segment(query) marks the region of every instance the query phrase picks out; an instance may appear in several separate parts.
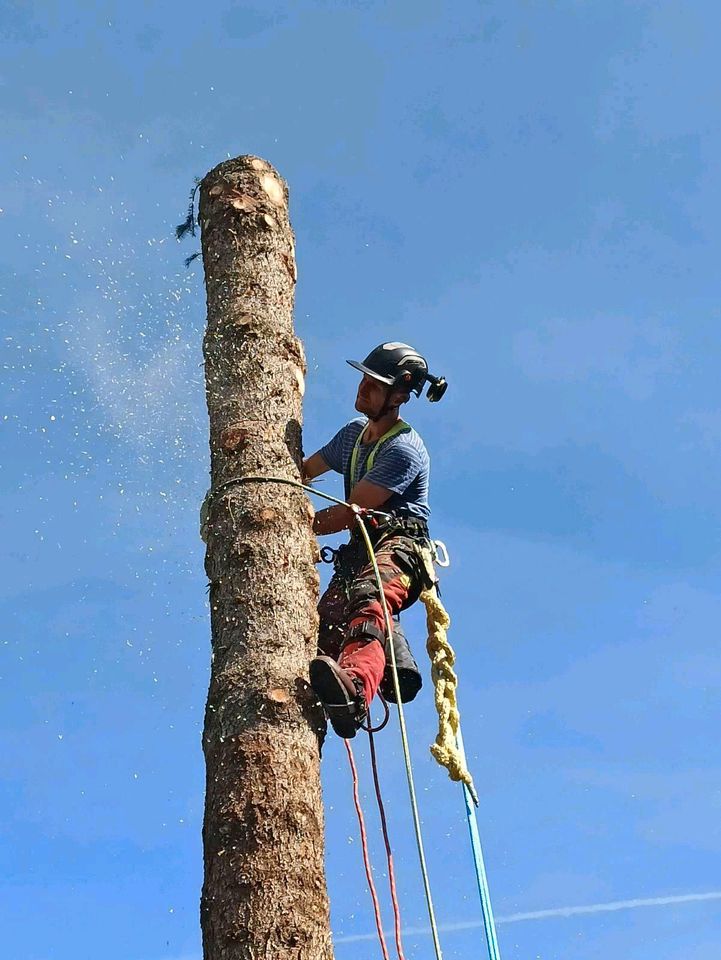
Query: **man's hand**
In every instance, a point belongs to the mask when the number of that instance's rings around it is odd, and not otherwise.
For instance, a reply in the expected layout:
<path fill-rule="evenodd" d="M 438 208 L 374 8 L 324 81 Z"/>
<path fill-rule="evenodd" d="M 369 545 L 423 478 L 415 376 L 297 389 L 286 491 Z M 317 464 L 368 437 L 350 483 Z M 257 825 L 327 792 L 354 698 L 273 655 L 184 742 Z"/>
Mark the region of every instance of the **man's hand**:
<path fill-rule="evenodd" d="M 316 513 L 313 524 L 313 530 L 316 535 L 326 535 L 352 528 L 356 521 L 357 515 L 352 509 L 341 505 L 336 505 Z M 372 510 L 380 508 L 392 495 L 392 491 L 362 479 L 355 486 L 351 492 L 350 501 L 362 510 Z"/>
<path fill-rule="evenodd" d="M 302 464 L 302 477 L 304 484 L 327 472 L 330 468 L 318 451 L 304 460 Z"/>
<path fill-rule="evenodd" d="M 354 525 L 356 518 L 352 510 L 342 505 L 334 505 L 316 513 L 313 522 L 313 532 L 318 536 L 327 535 L 349 529 Z"/>

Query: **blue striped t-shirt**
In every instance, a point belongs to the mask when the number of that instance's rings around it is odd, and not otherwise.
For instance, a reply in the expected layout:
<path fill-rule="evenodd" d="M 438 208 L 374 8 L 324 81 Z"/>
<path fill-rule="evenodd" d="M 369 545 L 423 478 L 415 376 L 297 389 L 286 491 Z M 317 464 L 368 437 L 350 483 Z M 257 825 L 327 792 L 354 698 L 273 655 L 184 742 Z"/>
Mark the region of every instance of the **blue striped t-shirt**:
<path fill-rule="evenodd" d="M 371 470 L 365 474 L 367 461 L 376 442 L 361 443 L 357 460 L 357 479 L 361 478 L 392 491 L 392 495 L 381 509 L 402 516 L 413 516 L 427 519 L 431 511 L 428 502 L 430 459 L 423 441 L 417 432 L 412 428 L 388 439 L 379 447 Z M 330 468 L 344 476 L 347 483 L 352 453 L 357 439 L 367 422 L 366 418 L 356 418 L 345 425 L 319 452 Z"/>

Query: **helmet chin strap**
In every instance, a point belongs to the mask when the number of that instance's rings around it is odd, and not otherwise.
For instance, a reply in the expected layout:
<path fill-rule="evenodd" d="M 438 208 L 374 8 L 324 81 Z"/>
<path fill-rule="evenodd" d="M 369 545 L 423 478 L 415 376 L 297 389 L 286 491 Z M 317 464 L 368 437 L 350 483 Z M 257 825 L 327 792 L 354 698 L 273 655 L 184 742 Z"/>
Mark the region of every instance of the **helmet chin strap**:
<path fill-rule="evenodd" d="M 367 417 L 372 422 L 377 422 L 389 413 L 392 409 L 399 410 L 399 404 L 394 407 L 390 405 L 390 399 L 395 389 L 394 387 L 388 387 L 385 400 L 380 410 L 377 415 Z"/>

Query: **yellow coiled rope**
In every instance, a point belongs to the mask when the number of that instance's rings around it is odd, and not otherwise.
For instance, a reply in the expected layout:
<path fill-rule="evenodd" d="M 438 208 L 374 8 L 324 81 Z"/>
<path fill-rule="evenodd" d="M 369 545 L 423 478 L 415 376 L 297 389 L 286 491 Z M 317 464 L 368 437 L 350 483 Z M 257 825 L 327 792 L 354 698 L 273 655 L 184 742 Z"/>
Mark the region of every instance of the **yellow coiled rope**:
<path fill-rule="evenodd" d="M 451 779 L 465 784 L 476 806 L 478 806 L 478 798 L 472 777 L 458 749 L 457 742 L 460 720 L 456 694 L 458 680 L 454 670 L 455 653 L 448 640 L 447 631 L 450 624 L 450 618 L 442 603 L 435 587 L 423 591 L 420 596 L 426 610 L 428 637 L 426 647 L 431 663 L 431 675 L 434 686 L 434 698 L 439 720 L 439 727 L 436 739 L 429 749 L 438 763 L 446 768 Z"/>

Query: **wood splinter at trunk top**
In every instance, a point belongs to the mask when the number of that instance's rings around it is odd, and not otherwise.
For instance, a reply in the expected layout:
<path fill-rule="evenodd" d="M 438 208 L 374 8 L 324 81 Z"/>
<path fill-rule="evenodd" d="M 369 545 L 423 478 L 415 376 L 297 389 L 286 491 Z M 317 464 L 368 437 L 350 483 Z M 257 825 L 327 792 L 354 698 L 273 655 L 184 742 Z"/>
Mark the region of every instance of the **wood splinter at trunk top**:
<path fill-rule="evenodd" d="M 231 485 L 210 501 L 206 562 L 209 581 L 213 659 L 203 739 L 206 762 L 206 802 L 203 834 L 205 867 L 201 909 L 204 960 L 333 960 L 324 869 L 323 818 L 318 745 L 325 729 L 324 719 L 306 681 L 308 662 L 316 651 L 317 547 L 311 529 L 312 511 L 303 492 L 285 485 L 251 482 Z M 305 358 L 291 323 L 296 272 L 286 184 L 266 160 L 241 156 L 218 165 L 201 181 L 199 213 L 208 310 L 204 349 L 213 490 L 232 477 L 259 476 L 299 479 Z"/>

